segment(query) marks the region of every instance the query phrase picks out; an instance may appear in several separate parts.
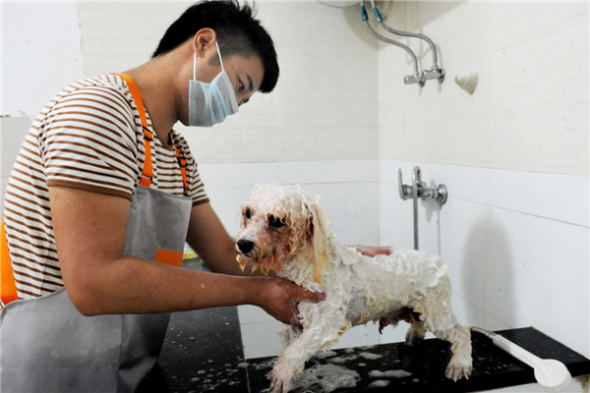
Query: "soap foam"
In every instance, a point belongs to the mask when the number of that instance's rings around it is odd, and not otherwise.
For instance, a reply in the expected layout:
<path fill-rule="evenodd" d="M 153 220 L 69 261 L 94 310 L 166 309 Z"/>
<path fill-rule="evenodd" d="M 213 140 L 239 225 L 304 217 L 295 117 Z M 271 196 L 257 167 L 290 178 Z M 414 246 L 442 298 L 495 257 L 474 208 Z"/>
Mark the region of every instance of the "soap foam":
<path fill-rule="evenodd" d="M 292 389 L 295 390 L 305 391 L 307 389 L 319 393 L 330 393 L 337 389 L 355 387 L 360 378 L 359 374 L 355 371 L 333 364 L 318 364 L 305 370 L 298 376 L 294 382 Z"/>
<path fill-rule="evenodd" d="M 376 380 L 367 386 L 367 388 L 371 389 L 376 388 L 382 388 L 387 386 L 390 385 L 391 382 L 387 380 Z"/>
<path fill-rule="evenodd" d="M 358 355 L 368 360 L 375 360 L 380 358 L 384 356 L 383 355 L 375 354 L 367 352 L 362 352 Z"/>

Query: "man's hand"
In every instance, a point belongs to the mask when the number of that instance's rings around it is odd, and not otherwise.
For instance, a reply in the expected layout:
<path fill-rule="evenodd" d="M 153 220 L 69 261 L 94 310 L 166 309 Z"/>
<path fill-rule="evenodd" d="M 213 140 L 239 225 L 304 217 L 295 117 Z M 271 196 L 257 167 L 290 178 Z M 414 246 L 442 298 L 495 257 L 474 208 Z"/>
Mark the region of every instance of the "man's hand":
<path fill-rule="evenodd" d="M 393 252 L 391 247 L 382 247 L 366 246 L 356 245 L 355 248 L 364 255 L 371 257 L 373 257 L 377 255 L 389 255 Z"/>
<path fill-rule="evenodd" d="M 267 313 L 283 323 L 295 326 L 300 326 L 299 313 L 297 306 L 301 301 L 319 302 L 325 299 L 325 293 L 312 292 L 286 280 L 275 278 L 265 277 L 255 278 L 260 280 L 260 289 L 258 292 L 258 299 L 256 299 L 254 304 L 259 306 L 264 309 Z"/>

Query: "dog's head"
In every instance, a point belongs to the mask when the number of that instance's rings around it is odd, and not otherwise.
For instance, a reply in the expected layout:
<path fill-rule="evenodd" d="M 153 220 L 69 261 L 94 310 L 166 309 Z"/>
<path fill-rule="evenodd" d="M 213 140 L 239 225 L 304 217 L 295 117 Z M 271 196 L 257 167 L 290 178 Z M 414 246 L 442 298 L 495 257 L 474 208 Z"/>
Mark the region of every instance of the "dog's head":
<path fill-rule="evenodd" d="M 287 186 L 270 184 L 257 186 L 247 196 L 241 210 L 242 216 L 242 230 L 238 236 L 236 244 L 237 260 L 243 270 L 247 264 L 254 270 L 259 267 L 265 275 L 271 270 L 280 273 L 283 269 L 283 265 L 288 261 L 301 264 L 306 264 L 313 270 L 313 281 L 321 282 L 322 271 L 326 268 L 328 261 L 326 245 L 328 221 L 319 205 L 318 198 L 301 191 L 300 187 L 295 185 Z"/>

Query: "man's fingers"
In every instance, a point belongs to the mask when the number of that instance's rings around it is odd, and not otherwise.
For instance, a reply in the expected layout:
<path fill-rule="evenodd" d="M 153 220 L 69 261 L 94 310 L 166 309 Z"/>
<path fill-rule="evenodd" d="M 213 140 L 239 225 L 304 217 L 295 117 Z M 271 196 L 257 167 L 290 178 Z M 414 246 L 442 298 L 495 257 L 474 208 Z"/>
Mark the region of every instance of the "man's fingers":
<path fill-rule="evenodd" d="M 376 246 L 378 247 L 372 246 L 366 246 L 358 245 L 354 247 L 364 255 L 372 257 L 383 254 L 384 255 L 388 255 L 392 253 L 392 248 L 390 247 Z"/>
<path fill-rule="evenodd" d="M 307 291 L 307 289 L 304 293 L 304 297 L 298 300 L 308 300 L 314 302 L 319 302 L 325 300 L 326 296 L 326 294 L 321 292 L 317 292 Z"/>

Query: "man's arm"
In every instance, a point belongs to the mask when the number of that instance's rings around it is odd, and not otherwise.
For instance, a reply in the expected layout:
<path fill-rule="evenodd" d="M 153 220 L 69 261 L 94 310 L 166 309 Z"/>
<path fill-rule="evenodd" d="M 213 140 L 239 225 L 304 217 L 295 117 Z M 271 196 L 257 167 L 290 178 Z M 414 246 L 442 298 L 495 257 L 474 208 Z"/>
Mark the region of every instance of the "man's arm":
<path fill-rule="evenodd" d="M 227 232 L 216 214 L 209 203 L 205 203 L 192 207 L 191 216 L 187 238 L 187 242 L 204 261 L 211 271 L 220 273 L 236 275 L 244 275 L 247 273 L 242 272 L 236 260 L 235 241 Z"/>
<path fill-rule="evenodd" d="M 189 270 L 122 254 L 125 242 L 125 233 L 131 202 L 123 198 L 63 187 L 50 187 L 50 201 L 55 237 L 63 278 L 68 292 L 74 304 L 83 315 L 118 313 L 139 313 L 177 311 L 210 307 L 252 304 L 263 308 L 277 319 L 285 323 L 294 323 L 293 303 L 299 300 L 317 300 L 319 295 L 306 291 L 286 281 L 272 278 L 256 277 L 247 278 Z"/>

